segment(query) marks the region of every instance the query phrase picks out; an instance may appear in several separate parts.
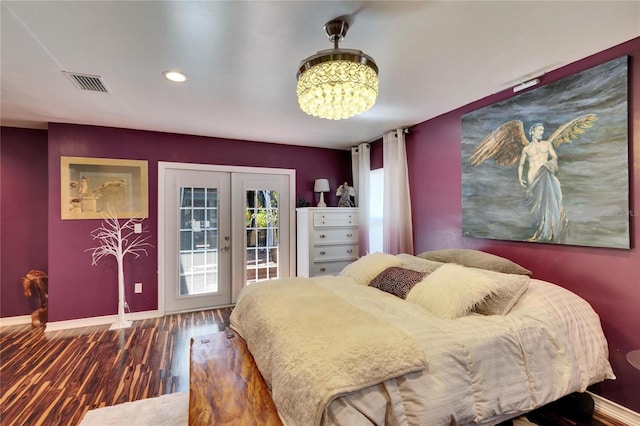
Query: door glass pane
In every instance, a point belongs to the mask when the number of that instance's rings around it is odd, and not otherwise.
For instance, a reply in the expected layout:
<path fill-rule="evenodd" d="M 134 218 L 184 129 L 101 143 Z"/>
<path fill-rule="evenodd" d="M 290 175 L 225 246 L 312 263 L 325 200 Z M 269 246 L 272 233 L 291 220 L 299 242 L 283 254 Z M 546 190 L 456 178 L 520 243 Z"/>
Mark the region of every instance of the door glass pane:
<path fill-rule="evenodd" d="M 246 190 L 245 218 L 246 228 L 246 254 L 247 284 L 268 279 L 279 278 L 279 248 L 278 232 L 279 228 L 278 213 L 278 203 L 279 195 L 278 191 L 262 190 Z"/>
<path fill-rule="evenodd" d="M 180 191 L 180 222 L 179 273 L 180 279 L 179 296 L 198 295 L 218 292 L 218 192 L 216 188 L 188 188 L 182 187 Z"/>

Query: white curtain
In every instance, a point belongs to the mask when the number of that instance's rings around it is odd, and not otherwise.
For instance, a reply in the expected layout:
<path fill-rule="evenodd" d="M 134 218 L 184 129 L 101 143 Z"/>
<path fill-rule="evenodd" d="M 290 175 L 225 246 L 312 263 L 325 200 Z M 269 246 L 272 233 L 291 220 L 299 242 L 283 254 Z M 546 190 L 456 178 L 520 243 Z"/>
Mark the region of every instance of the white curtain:
<path fill-rule="evenodd" d="M 383 201 L 383 245 L 385 253 L 393 254 L 406 253 L 413 254 L 413 246 L 411 204 L 407 167 L 404 129 L 398 129 L 387 133 L 383 137 L 384 196 Z"/>
<path fill-rule="evenodd" d="M 352 160 L 353 186 L 356 192 L 356 205 L 359 209 L 359 215 L 358 219 L 359 227 L 359 242 L 360 256 L 366 255 L 369 251 L 369 195 L 370 167 L 370 147 L 368 143 L 363 143 L 358 146 L 352 148 Z"/>

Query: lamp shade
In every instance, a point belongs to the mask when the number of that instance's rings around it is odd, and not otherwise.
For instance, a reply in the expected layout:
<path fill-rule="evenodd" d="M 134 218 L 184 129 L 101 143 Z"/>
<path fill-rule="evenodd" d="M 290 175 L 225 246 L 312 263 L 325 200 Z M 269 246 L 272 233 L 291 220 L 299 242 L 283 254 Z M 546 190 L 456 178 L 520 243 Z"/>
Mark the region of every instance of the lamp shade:
<path fill-rule="evenodd" d="M 326 192 L 330 191 L 329 179 L 316 179 L 314 185 L 314 192 Z"/>

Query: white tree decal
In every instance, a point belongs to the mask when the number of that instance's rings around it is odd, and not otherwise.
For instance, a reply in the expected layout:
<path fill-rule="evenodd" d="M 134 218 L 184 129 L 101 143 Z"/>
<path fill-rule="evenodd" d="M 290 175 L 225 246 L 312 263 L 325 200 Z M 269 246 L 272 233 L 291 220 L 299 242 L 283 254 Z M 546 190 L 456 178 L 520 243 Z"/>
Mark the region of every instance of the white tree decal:
<path fill-rule="evenodd" d="M 103 213 L 105 218 L 101 226 L 91 232 L 92 239 L 99 241 L 99 246 L 85 250 L 86 251 L 92 251 L 92 265 L 97 265 L 97 262 L 104 257 L 111 255 L 115 257 L 117 261 L 118 273 L 118 292 L 119 296 L 118 307 L 118 320 L 111 325 L 110 329 L 130 328 L 132 322 L 125 319 L 125 308 L 126 304 L 125 297 L 124 258 L 128 253 L 138 259 L 143 254 L 148 255 L 146 247 L 154 247 L 146 241 L 151 237 L 141 235 L 148 232 L 142 229 L 142 225 L 143 219 L 136 218 L 132 218 L 121 224 L 116 215 L 109 206 L 108 212 Z M 135 233 L 136 224 L 140 224 L 141 233 Z"/>

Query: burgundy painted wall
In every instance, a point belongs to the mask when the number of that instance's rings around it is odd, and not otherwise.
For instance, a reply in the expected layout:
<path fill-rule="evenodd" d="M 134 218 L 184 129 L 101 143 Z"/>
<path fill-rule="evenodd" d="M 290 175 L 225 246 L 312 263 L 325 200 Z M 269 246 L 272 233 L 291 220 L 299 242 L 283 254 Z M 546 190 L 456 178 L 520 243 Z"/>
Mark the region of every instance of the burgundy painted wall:
<path fill-rule="evenodd" d="M 2 127 L 0 217 L 2 265 L 0 289 L 2 317 L 27 314 L 33 309 L 25 303 L 18 280 L 29 268 L 42 268 L 50 272 L 51 321 L 116 314 L 115 264 L 105 260 L 95 267 L 90 267 L 90 254 L 83 251 L 94 245 L 88 234 L 99 224 L 98 220 L 64 221 L 59 219 L 60 155 L 110 158 L 149 159 L 150 218 L 144 222 L 152 232 L 152 244 L 157 247 L 157 161 L 168 161 L 251 166 L 294 168 L 297 172 L 297 197 L 315 200 L 312 188 L 315 177 L 329 177 L 332 187 L 350 178 L 350 152 L 110 128 L 51 123 L 48 134 L 49 143 L 47 155 L 47 132 Z M 640 213 L 640 134 L 640 109 L 633 107 L 640 103 L 640 38 L 546 74 L 544 84 L 625 54 L 630 55 L 630 80 L 631 132 L 630 157 L 632 250 L 619 250 L 474 239 L 461 237 L 461 115 L 511 96 L 509 90 L 499 93 L 413 127 L 406 137 L 414 220 L 415 253 L 430 249 L 457 247 L 481 249 L 513 259 L 534 271 L 534 277 L 557 283 L 579 294 L 591 303 L 599 314 L 610 345 L 611 360 L 618 378 L 592 388 L 597 393 L 640 413 L 640 372 L 632 368 L 624 358 L 628 351 L 639 348 L 640 300 L 639 282 L 640 266 L 638 218 Z M 134 266 L 126 262 L 126 281 L 157 282 L 157 253 L 153 249 L 147 258 L 141 258 Z M 128 292 L 127 299 L 133 311 L 157 309 L 156 288 L 145 287 L 144 297 Z M 26 198 L 26 189 L 38 192 L 38 209 L 22 210 L 19 217 L 10 207 L 18 198 L 20 205 L 33 204 L 33 197 Z M 22 170 L 36 165 L 36 173 L 19 180 Z M 48 214 L 37 215 L 46 208 L 42 203 L 49 196 Z M 334 194 L 326 194 L 329 205 L 337 203 Z M 34 189 L 48 179 L 48 189 Z"/>
<path fill-rule="evenodd" d="M 547 74 L 542 83 L 548 83 L 624 55 L 630 55 L 630 146 L 630 192 L 631 250 L 623 250 L 462 238 L 461 225 L 462 208 L 461 195 L 461 115 L 507 98 L 514 94 L 510 91 L 501 92 L 413 127 L 406 139 L 412 203 L 415 249 L 416 254 L 431 249 L 463 247 L 483 250 L 512 259 L 533 271 L 534 277 L 556 283 L 571 290 L 586 299 L 600 315 L 603 328 L 609 343 L 611 363 L 618 378 L 593 387 L 594 392 L 640 413 L 640 371 L 632 367 L 625 359 L 627 352 L 640 348 L 640 229 L 640 56 L 640 37 Z"/>
<path fill-rule="evenodd" d="M 313 180 L 318 177 L 328 177 L 333 189 L 340 182 L 350 179 L 351 161 L 349 151 L 323 149 L 142 131 L 123 129 L 51 123 L 48 130 L 49 142 L 49 205 L 48 210 L 50 307 L 49 320 L 56 321 L 115 314 L 117 310 L 117 291 L 115 261 L 112 257 L 104 259 L 96 266 L 91 266 L 91 256 L 85 249 L 96 246 L 89 233 L 100 225 L 101 220 L 60 220 L 60 156 L 103 157 L 130 159 L 145 159 L 149 161 L 149 217 L 144 223 L 151 233 L 150 243 L 157 248 L 157 161 L 163 161 L 296 169 L 297 198 L 302 197 L 313 202 Z M 125 260 L 126 299 L 133 312 L 157 309 L 157 250 L 153 248 L 147 257 L 142 257 L 133 262 Z M 133 294 L 132 282 L 149 283 L 142 294 Z M 328 205 L 337 205 L 335 194 L 327 194 Z"/>
<path fill-rule="evenodd" d="M 23 295 L 21 279 L 30 269 L 48 270 L 47 257 L 47 156 L 47 132 L 42 130 L 33 130 L 1 127 L 0 132 L 0 310 L 0 316 L 7 317 L 30 314 L 36 307 L 35 295 L 28 299 Z"/>

